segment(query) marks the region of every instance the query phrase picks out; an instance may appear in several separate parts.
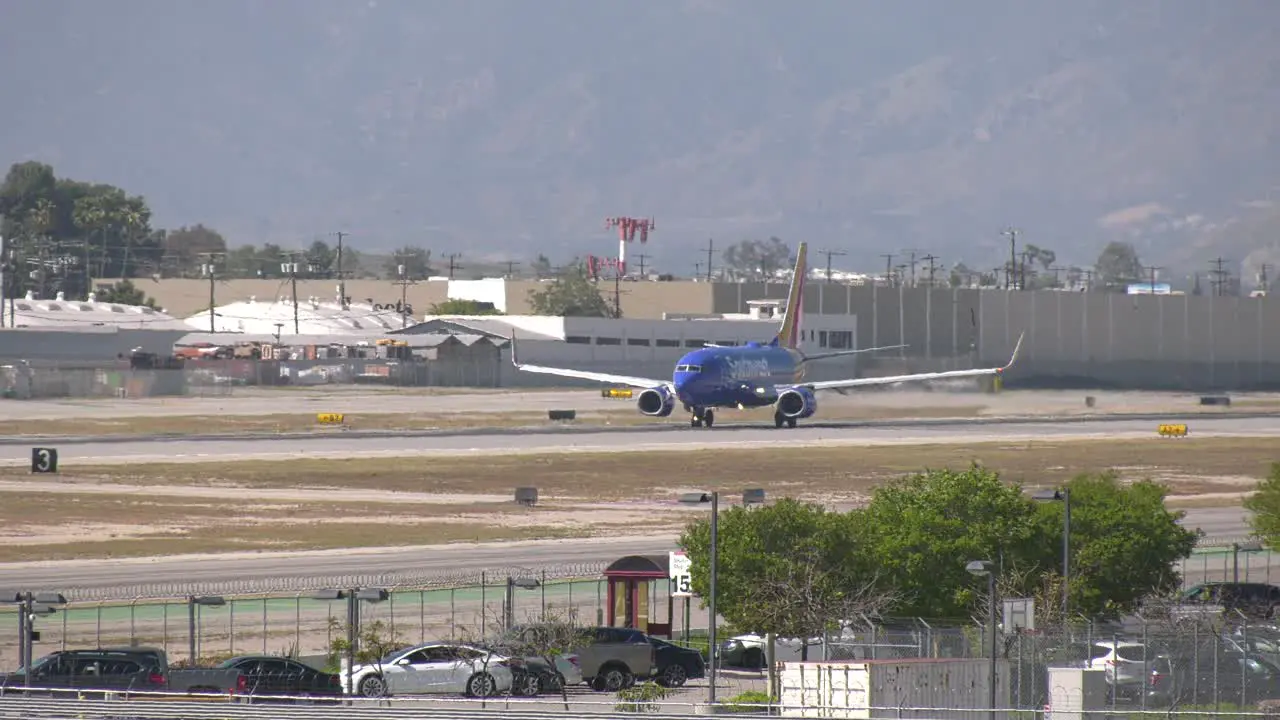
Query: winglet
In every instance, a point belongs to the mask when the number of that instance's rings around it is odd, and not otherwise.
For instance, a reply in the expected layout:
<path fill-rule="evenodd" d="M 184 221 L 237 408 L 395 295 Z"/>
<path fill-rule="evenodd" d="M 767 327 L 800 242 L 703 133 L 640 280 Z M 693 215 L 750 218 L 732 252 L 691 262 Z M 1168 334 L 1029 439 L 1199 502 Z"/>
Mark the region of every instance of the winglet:
<path fill-rule="evenodd" d="M 1022 332 L 1019 336 L 1009 362 L 1007 365 L 999 369 L 1002 372 L 1012 367 L 1016 361 L 1026 332 Z"/>

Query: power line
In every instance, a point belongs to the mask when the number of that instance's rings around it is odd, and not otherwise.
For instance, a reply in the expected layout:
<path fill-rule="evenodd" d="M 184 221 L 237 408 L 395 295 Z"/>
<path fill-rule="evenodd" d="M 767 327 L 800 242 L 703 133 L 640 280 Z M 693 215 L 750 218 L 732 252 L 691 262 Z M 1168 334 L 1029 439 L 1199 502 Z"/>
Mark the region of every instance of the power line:
<path fill-rule="evenodd" d="M 1017 265 L 1016 243 L 1018 230 L 1011 227 L 1005 229 L 1001 234 L 1010 237 L 1010 261 L 1009 268 L 1006 274 L 1005 289 L 1011 289 Z"/>
<path fill-rule="evenodd" d="M 339 304 L 344 310 L 347 306 L 347 297 L 345 283 L 345 275 L 343 269 L 343 238 L 349 234 L 342 231 L 337 231 L 331 234 L 336 235 L 337 239 L 336 260 L 336 272 L 339 282 Z"/>
<path fill-rule="evenodd" d="M 397 280 L 393 281 L 393 285 L 398 285 L 401 289 L 401 297 L 399 310 L 402 317 L 402 329 L 407 327 L 407 321 L 410 314 L 407 299 L 407 287 L 418 283 L 409 271 L 409 267 L 406 261 L 411 258 L 416 257 L 417 253 L 403 253 L 398 251 L 393 255 L 397 260 Z"/>
<path fill-rule="evenodd" d="M 832 256 L 844 256 L 848 254 L 844 251 L 822 250 L 818 253 L 826 256 L 826 282 L 828 283 L 832 282 Z"/>
<path fill-rule="evenodd" d="M 1222 256 L 1210 261 L 1210 264 L 1215 266 L 1215 269 L 1209 272 L 1213 277 L 1211 283 L 1214 287 L 1214 294 L 1222 297 L 1225 293 L 1226 280 L 1230 273 L 1222 268 L 1226 261 Z"/>
<path fill-rule="evenodd" d="M 1157 273 L 1159 270 L 1166 269 L 1162 266 L 1143 266 L 1143 269 L 1149 271 L 1150 275 L 1150 292 L 1154 295 L 1156 291 L 1156 285 Z"/>
<path fill-rule="evenodd" d="M 297 292 L 297 276 L 299 264 L 298 265 L 297 258 L 301 253 L 291 251 L 286 254 L 288 262 L 282 263 L 281 270 L 287 274 L 290 280 L 293 309 L 293 318 L 295 331 L 295 335 L 300 334 L 299 323 L 299 312 Z"/>
<path fill-rule="evenodd" d="M 216 301 L 217 259 L 222 257 L 225 253 L 198 253 L 202 259 L 201 274 L 209 279 L 209 297 L 210 333 L 216 333 L 215 317 Z"/>
<path fill-rule="evenodd" d="M 940 259 L 931 253 L 920 258 L 928 263 L 929 280 L 928 281 L 930 289 L 935 286 L 935 276 L 936 266 L 934 261 Z"/>
<path fill-rule="evenodd" d="M 461 265 L 456 263 L 457 258 L 462 256 L 458 253 L 451 253 L 445 257 L 449 260 L 448 271 L 448 275 L 449 279 L 453 279 L 456 270 L 464 268 Z"/>
<path fill-rule="evenodd" d="M 892 276 L 893 267 L 892 261 L 895 256 L 894 254 L 881 254 L 881 257 L 886 258 L 886 270 L 885 279 L 887 283 L 893 283 Z"/>

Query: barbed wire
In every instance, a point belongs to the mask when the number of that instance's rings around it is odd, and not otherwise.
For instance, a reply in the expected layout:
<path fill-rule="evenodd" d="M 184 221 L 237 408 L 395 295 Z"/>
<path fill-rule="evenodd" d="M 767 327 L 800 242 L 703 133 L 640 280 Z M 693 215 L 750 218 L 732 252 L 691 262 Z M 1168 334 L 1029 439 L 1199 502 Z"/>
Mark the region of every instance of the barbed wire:
<path fill-rule="evenodd" d="M 30 589 L 34 591 L 59 592 L 71 602 L 92 602 L 144 600 L 152 601 L 181 600 L 191 596 L 213 595 L 236 596 L 285 595 L 320 591 L 328 589 L 363 588 L 381 588 L 398 591 L 423 591 L 505 584 L 506 578 L 533 576 L 540 580 L 559 581 L 586 579 L 603 579 L 604 562 L 591 562 L 525 566 L 498 566 L 482 569 L 440 572 L 427 574 L 405 573 L 342 574 L 315 576 L 292 576 L 180 582 L 163 582 L 106 586 L 65 586 Z"/>

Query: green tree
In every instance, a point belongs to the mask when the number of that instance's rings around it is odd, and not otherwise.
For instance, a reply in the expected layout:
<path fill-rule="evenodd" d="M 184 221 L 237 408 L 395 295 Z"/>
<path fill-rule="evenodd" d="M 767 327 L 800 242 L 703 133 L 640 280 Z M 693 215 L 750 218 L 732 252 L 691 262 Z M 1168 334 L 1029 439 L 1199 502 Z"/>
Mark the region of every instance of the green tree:
<path fill-rule="evenodd" d="M 849 515 L 826 511 L 822 506 L 783 498 L 770 506 L 758 508 L 734 507 L 720 514 L 717 541 L 717 611 L 737 630 L 805 639 L 818 636 L 863 612 L 878 611 L 885 605 L 885 597 L 876 585 L 874 572 L 864 562 L 855 538 L 855 526 Z M 710 518 L 700 518 L 687 526 L 679 542 L 692 562 L 693 590 L 704 599 L 709 594 Z"/>
<path fill-rule="evenodd" d="M 1197 533 L 1178 524 L 1185 513 L 1165 509 L 1166 487 L 1148 480 L 1123 485 L 1116 474 L 1110 472 L 1078 476 L 1067 483 L 1071 504 L 1071 564 L 1070 591 L 1071 609 L 1091 617 L 1113 617 L 1135 609 L 1145 596 L 1169 594 L 1181 586 L 1175 563 L 1191 554 L 1198 537 Z M 1060 546 L 1063 519 L 1061 506 L 1057 504 L 1038 505 L 1036 536 L 1040 539 L 1031 547 L 1039 550 L 1038 556 L 1030 559 L 1034 565 L 1044 568 L 1043 575 L 1055 572 L 1054 565 L 1061 563 Z"/>
<path fill-rule="evenodd" d="M 1098 279 L 1105 285 L 1112 285 L 1125 284 L 1138 280 L 1142 274 L 1142 266 L 1136 250 L 1132 244 L 1121 242 L 1111 242 L 1104 249 L 1099 256 L 1095 264 L 1095 269 Z"/>
<path fill-rule="evenodd" d="M 1005 485 L 996 473 L 975 465 L 964 471 L 932 470 L 902 478 L 875 489 L 867 508 L 856 512 L 861 544 L 871 554 L 871 561 L 904 596 L 895 614 L 937 618 L 966 617 L 981 589 L 964 568 L 970 560 L 992 560 L 1005 569 L 1015 568 L 1029 556 L 1035 558 L 1034 504 L 1016 485 Z"/>
<path fill-rule="evenodd" d="M 315 239 L 305 252 L 303 261 L 307 274 L 313 277 L 324 278 L 334 277 L 336 261 L 336 249 L 323 240 Z M 350 264 L 349 252 L 344 247 L 344 272 L 352 270 L 354 266 Z"/>
<path fill-rule="evenodd" d="M 488 315 L 502 315 L 503 313 L 495 308 L 492 303 L 461 299 L 449 299 L 442 302 L 434 304 L 429 309 L 427 314 L 434 315 L 463 315 L 467 316 Z"/>
<path fill-rule="evenodd" d="M 96 292 L 96 299 L 100 302 L 149 307 L 155 309 L 159 309 L 154 298 L 148 296 L 129 279 L 123 279 L 109 286 L 99 287 Z"/>
<path fill-rule="evenodd" d="M 201 224 L 189 227 L 185 226 L 165 233 L 162 243 L 165 268 L 174 275 L 185 276 L 195 273 L 202 261 L 202 253 L 226 253 L 227 247 L 224 237 L 216 231 Z"/>
<path fill-rule="evenodd" d="M 1243 506 L 1251 512 L 1250 523 L 1254 533 L 1264 541 L 1268 547 L 1275 549 L 1280 548 L 1280 463 L 1273 463 L 1266 478 L 1258 483 L 1253 494 L 1244 501 Z"/>
<path fill-rule="evenodd" d="M 533 262 L 531 267 L 536 279 L 541 279 L 549 277 L 553 274 L 553 269 L 550 260 L 543 254 L 539 254 Z"/>
<path fill-rule="evenodd" d="M 397 250 L 386 260 L 385 269 L 388 277 L 394 279 L 401 277 L 400 270 L 404 268 L 404 277 L 411 279 L 422 279 L 433 275 L 435 271 L 431 264 L 431 251 L 417 246 L 406 246 Z"/>
<path fill-rule="evenodd" d="M 539 289 L 529 291 L 529 300 L 535 314 L 555 316 L 584 317 L 614 317 L 614 312 L 599 291 L 598 286 L 589 279 L 585 263 L 575 262 L 561 273 L 556 279 Z"/>
<path fill-rule="evenodd" d="M 723 261 L 734 279 L 761 281 L 776 279 L 778 272 L 787 268 L 791 258 L 791 251 L 788 245 L 776 237 L 770 237 L 767 241 L 745 240 L 726 249 L 722 256 Z"/>

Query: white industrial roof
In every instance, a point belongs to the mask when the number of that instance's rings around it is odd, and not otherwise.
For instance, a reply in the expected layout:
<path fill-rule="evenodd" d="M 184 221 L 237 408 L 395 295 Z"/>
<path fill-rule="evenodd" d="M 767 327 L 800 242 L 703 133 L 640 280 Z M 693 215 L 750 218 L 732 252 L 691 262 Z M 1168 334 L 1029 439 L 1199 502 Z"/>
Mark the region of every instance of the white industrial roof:
<path fill-rule="evenodd" d="M 54 299 L 36 300 L 30 291 L 24 298 L 18 298 L 13 301 L 13 327 L 44 328 L 54 327 L 70 329 L 80 328 L 110 327 L 130 329 L 169 330 L 183 330 L 188 328 L 181 320 L 149 307 L 97 301 L 96 293 L 89 293 L 87 300 L 67 300 L 62 292 L 57 293 Z M 5 316 L 5 326 L 9 327 L 9 309 L 7 301 L 4 308 Z"/>
<path fill-rule="evenodd" d="M 316 298 L 299 299 L 297 306 L 297 335 L 357 335 L 382 334 L 403 328 L 405 324 L 401 315 L 393 310 L 375 309 L 373 305 L 353 303 L 344 308 L 336 303 L 321 302 Z M 263 303 L 251 297 L 248 301 L 232 303 L 215 308 L 213 330 L 220 333 L 239 333 L 263 335 L 273 335 L 279 331 L 282 342 L 285 335 L 295 335 L 295 307 L 291 299 L 283 298 L 275 302 Z M 208 310 L 187 317 L 185 323 L 190 328 L 207 331 L 211 328 Z M 410 318 L 408 324 L 415 322 Z"/>

